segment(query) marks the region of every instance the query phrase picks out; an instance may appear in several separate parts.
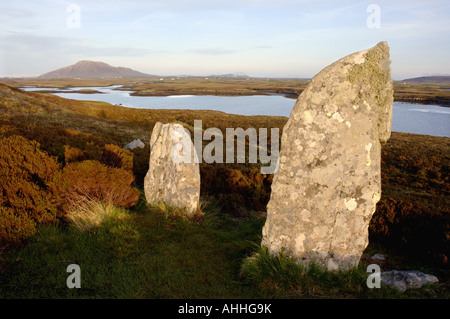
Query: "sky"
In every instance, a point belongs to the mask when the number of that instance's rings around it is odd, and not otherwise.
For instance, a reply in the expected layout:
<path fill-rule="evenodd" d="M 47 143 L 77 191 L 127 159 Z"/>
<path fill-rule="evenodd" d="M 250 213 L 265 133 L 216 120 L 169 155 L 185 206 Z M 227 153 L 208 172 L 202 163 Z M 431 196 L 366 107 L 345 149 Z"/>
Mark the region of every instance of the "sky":
<path fill-rule="evenodd" d="M 0 0 L 0 76 L 18 77 L 35 76 L 84 60 L 101 61 L 114 66 L 128 67 L 145 73 L 164 76 L 189 75 L 207 76 L 212 74 L 241 73 L 254 77 L 274 77 L 311 78 L 325 67 L 346 55 L 372 47 L 381 41 L 387 41 L 390 47 L 392 76 L 394 80 L 431 75 L 450 75 L 450 1 L 446 0 L 335 1 L 319 0 L 152 0 L 66 1 L 56 0 L 28 1 L 20 0 L 10 1 Z"/>

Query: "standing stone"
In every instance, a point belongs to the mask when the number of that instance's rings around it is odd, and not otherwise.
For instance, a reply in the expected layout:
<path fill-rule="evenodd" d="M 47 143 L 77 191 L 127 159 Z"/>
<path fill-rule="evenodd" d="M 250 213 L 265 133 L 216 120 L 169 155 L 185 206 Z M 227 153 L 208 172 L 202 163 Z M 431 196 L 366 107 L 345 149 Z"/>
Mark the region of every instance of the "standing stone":
<path fill-rule="evenodd" d="M 172 206 L 186 209 L 187 217 L 192 217 L 198 212 L 200 193 L 200 173 L 197 155 L 192 143 L 189 131 L 179 124 L 172 123 L 168 124 L 164 124 L 157 122 L 153 129 L 150 141 L 150 154 L 149 169 L 144 180 L 144 190 L 146 199 L 148 203 L 152 203 L 163 202 Z"/>
<path fill-rule="evenodd" d="M 299 97 L 283 130 L 278 172 L 274 176 L 270 200 L 267 206 L 267 218 L 263 231 L 262 245 L 268 248 L 269 253 L 276 254 L 281 250 L 303 264 L 316 263 L 330 270 L 341 269 L 345 270 L 357 265 L 368 242 L 368 226 L 381 195 L 380 160 L 381 145 L 389 139 L 392 118 L 393 88 L 390 72 L 389 47 L 386 42 L 381 42 L 373 48 L 349 55 L 328 66 L 315 76 Z"/>

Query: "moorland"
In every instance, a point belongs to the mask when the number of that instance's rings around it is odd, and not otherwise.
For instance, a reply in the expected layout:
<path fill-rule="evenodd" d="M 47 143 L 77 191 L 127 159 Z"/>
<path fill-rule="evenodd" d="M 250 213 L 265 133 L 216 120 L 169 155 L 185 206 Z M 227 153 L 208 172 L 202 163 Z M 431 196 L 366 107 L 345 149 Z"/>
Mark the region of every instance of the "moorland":
<path fill-rule="evenodd" d="M 349 273 L 334 274 L 317 269 L 300 269 L 284 256 L 269 257 L 258 247 L 265 218 L 265 207 L 270 197 L 271 175 L 261 175 L 257 164 L 201 164 L 201 194 L 203 217 L 196 220 L 186 220 L 174 209 L 165 205 L 148 206 L 142 194 L 143 180 L 148 168 L 150 134 L 156 122 L 177 122 L 192 130 L 195 119 L 202 120 L 204 129 L 215 126 L 224 132 L 226 127 L 283 128 L 288 118 L 271 116 L 243 116 L 214 111 L 130 109 L 102 102 L 69 100 L 48 94 L 25 92 L 16 88 L 22 85 L 34 85 L 42 87 L 95 86 L 122 84 L 139 95 L 194 94 L 234 95 L 245 94 L 288 94 L 295 98 L 307 84 L 307 80 L 285 79 L 168 79 L 70 79 L 11 79 L 0 85 L 0 176 L 12 182 L 2 184 L 0 248 L 0 297 L 5 298 L 449 298 L 449 252 L 450 138 L 394 132 L 382 151 L 382 196 L 369 227 L 369 243 L 358 269 Z M 384 286 L 380 289 L 367 289 L 365 267 L 374 261 L 369 257 L 377 252 L 385 255 L 387 260 L 379 262 L 382 269 L 418 269 L 437 276 L 440 283 L 400 293 Z M 423 102 L 439 100 L 448 103 L 450 94 L 445 85 L 396 83 L 395 98 Z M 66 266 L 73 263 L 79 264 L 82 270 L 82 289 L 68 289 Z M 83 208 L 84 212 L 99 212 L 100 220 L 74 223 L 74 207 Z M 147 144 L 144 148 L 125 152 L 122 147 L 138 137 Z M 89 200 L 80 200 L 75 187 L 81 184 L 89 184 Z M 259 267 L 250 267 L 245 261 L 257 252 L 261 257 Z M 120 180 L 121 190 L 112 185 Z M 100 180 L 91 176 L 104 176 Z"/>

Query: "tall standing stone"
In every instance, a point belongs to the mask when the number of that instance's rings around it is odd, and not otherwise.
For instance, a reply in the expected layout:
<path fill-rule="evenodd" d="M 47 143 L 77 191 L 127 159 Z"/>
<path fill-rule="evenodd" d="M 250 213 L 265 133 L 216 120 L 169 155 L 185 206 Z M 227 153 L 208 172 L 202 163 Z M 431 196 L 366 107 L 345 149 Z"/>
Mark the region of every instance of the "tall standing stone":
<path fill-rule="evenodd" d="M 262 246 L 266 246 L 271 254 L 276 254 L 281 250 L 303 264 L 316 263 L 330 270 L 348 269 L 358 264 L 361 256 L 368 243 L 368 226 L 381 195 L 380 161 L 381 147 L 389 138 L 392 118 L 393 88 L 390 72 L 389 47 L 386 42 L 380 42 L 373 48 L 349 55 L 328 66 L 315 76 L 299 97 L 283 130 L 278 171 L 274 176 L 270 200 L 267 206 L 267 218 L 263 231 Z"/>
<path fill-rule="evenodd" d="M 147 202 L 151 203 L 164 202 L 174 207 L 185 208 L 188 217 L 192 217 L 198 211 L 200 195 L 200 177 L 199 162 L 188 130 L 181 125 L 174 123 L 164 124 L 157 122 L 153 129 L 150 141 L 150 152 L 149 169 L 144 180 L 144 191 Z"/>

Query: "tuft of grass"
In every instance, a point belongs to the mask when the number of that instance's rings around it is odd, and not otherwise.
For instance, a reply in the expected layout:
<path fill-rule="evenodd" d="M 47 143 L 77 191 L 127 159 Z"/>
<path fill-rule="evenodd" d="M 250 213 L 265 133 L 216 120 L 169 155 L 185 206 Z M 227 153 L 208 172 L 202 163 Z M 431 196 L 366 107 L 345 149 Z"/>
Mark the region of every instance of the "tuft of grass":
<path fill-rule="evenodd" d="M 98 226 L 107 219 L 120 219 L 127 216 L 127 211 L 123 208 L 117 207 L 112 204 L 112 202 L 102 202 L 93 198 L 82 196 L 84 197 L 78 196 L 80 197 L 73 198 L 69 200 L 69 208 L 66 217 L 71 224 L 81 232 L 90 230 L 94 227 Z"/>
<path fill-rule="evenodd" d="M 270 255 L 266 247 L 259 247 L 257 251 L 251 256 L 245 259 L 241 268 L 241 275 L 247 280 L 253 282 L 260 282 L 267 280 L 275 281 L 285 286 L 295 285 L 300 283 L 299 281 L 304 272 L 304 268 L 292 259 L 286 256 L 283 251 L 274 256 Z"/>
<path fill-rule="evenodd" d="M 367 287 L 366 281 L 368 275 L 362 263 L 359 267 L 345 271 L 341 270 L 335 271 L 329 271 L 316 264 L 302 265 L 294 259 L 289 257 L 282 251 L 276 255 L 272 255 L 268 252 L 267 248 L 258 246 L 257 250 L 249 257 L 243 261 L 240 271 L 240 275 L 243 280 L 249 284 L 256 285 L 263 295 L 264 294 L 284 298 L 325 298 L 329 299 L 356 298 L 408 298 L 408 294 L 414 295 L 417 292 L 409 292 L 403 295 L 397 291 L 383 285 L 380 289 L 371 289 Z"/>
<path fill-rule="evenodd" d="M 164 216 L 174 218 L 189 219 L 197 222 L 201 222 L 204 216 L 200 205 L 198 206 L 196 211 L 191 215 L 186 208 L 173 206 L 162 201 L 161 201 L 149 204 L 150 210 L 156 211 Z"/>

